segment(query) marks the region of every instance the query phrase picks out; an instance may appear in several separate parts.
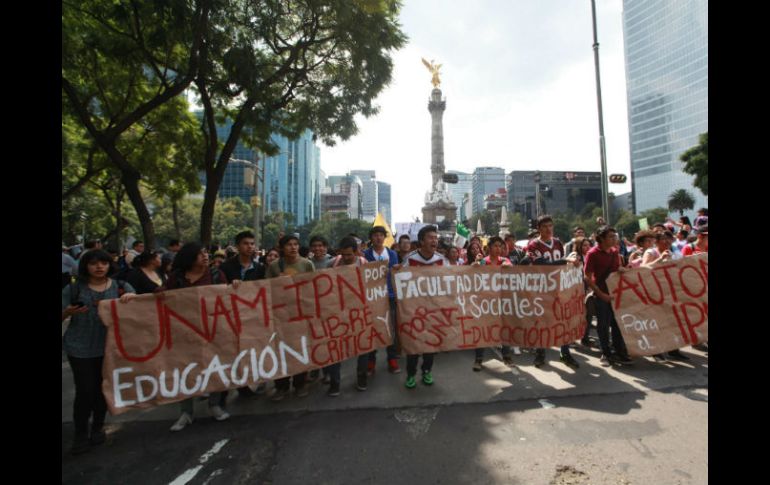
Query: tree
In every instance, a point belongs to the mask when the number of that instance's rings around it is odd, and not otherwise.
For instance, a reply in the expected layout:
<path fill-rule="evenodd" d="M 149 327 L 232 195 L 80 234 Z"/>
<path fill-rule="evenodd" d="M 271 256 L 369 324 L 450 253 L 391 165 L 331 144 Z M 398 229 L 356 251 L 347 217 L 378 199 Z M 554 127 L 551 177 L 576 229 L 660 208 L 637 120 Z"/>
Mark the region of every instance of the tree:
<path fill-rule="evenodd" d="M 668 207 L 670 211 L 679 211 L 681 217 L 684 215 L 684 210 L 689 210 L 694 207 L 695 201 L 691 194 L 684 189 L 679 189 L 670 194 L 668 201 Z"/>
<path fill-rule="evenodd" d="M 510 220 L 508 226 L 509 233 L 513 235 L 518 239 L 525 239 L 530 229 L 527 221 L 521 213 L 515 212 L 510 214 L 509 218 Z M 472 231 L 474 229 L 469 227 Z"/>
<path fill-rule="evenodd" d="M 316 222 L 309 235 L 311 236 L 320 235 L 326 238 L 329 242 L 330 247 L 336 248 L 340 240 L 349 234 L 355 234 L 363 240 L 368 240 L 368 234 L 373 224 L 357 219 L 351 219 L 345 214 L 326 213 L 322 215 L 321 219 Z"/>
<path fill-rule="evenodd" d="M 663 223 L 667 220 L 669 211 L 666 208 L 661 207 L 655 208 L 644 211 L 639 214 L 639 218 L 647 218 L 650 227 L 656 223 Z"/>
<path fill-rule="evenodd" d="M 484 233 L 491 236 L 499 234 L 499 219 L 494 216 L 496 216 L 495 211 L 484 210 L 480 213 L 474 214 L 468 221 L 470 225 L 466 226 L 475 234 L 478 224 L 478 220 L 481 220 Z"/>
<path fill-rule="evenodd" d="M 176 203 L 178 213 L 179 237 L 173 219 L 174 201 L 166 197 L 161 199 L 150 198 L 155 208 L 153 212 L 153 219 L 157 222 L 156 226 L 158 239 L 165 242 L 171 239 L 179 239 L 183 241 L 197 241 L 200 234 L 200 212 L 203 201 L 198 198 L 184 197 Z M 215 209 L 212 242 L 218 242 L 222 244 L 234 243 L 235 235 L 243 231 L 254 231 L 251 209 L 243 200 L 237 197 L 220 199 Z"/>
<path fill-rule="evenodd" d="M 708 196 L 708 131 L 699 136 L 699 145 L 688 150 L 680 156 L 680 160 L 686 163 L 683 172 L 696 176 L 692 184 L 700 190 L 704 195 Z"/>
<path fill-rule="evenodd" d="M 204 119 L 201 127 L 205 145 L 204 166 L 207 182 L 201 214 L 201 241 L 209 242 L 216 197 L 227 165 L 239 139 L 243 136 L 245 144 L 270 155 L 277 153 L 277 147 L 270 142 L 270 133 L 277 132 L 292 139 L 310 127 L 326 144 L 333 145 L 335 136 L 345 140 L 357 132 L 354 116 L 360 114 L 368 117 L 378 112 L 372 101 L 390 81 L 392 69 L 391 51 L 404 45 L 406 38 L 398 25 L 399 2 L 395 0 L 330 0 L 310 2 L 297 0 L 270 0 L 262 2 L 224 2 L 212 12 L 201 54 L 201 66 L 193 84 L 204 110 Z M 223 143 L 217 138 L 216 123 L 232 119 L 232 126 Z"/>
<path fill-rule="evenodd" d="M 174 122 L 163 127 L 162 120 L 175 120 L 184 115 L 184 102 L 179 97 L 197 75 L 199 54 L 213 0 L 168 0 L 164 2 L 140 2 L 83 0 L 62 2 L 62 89 L 78 121 L 114 167 L 120 171 L 121 181 L 141 223 L 146 247 L 153 247 L 155 238 L 151 215 L 141 193 L 140 182 L 147 166 L 153 167 L 155 160 L 130 156 L 136 149 L 143 151 L 154 143 L 148 142 L 154 132 L 173 131 L 178 127 Z M 176 158 L 168 152 L 172 147 L 166 147 L 163 156 L 172 159 Z"/>

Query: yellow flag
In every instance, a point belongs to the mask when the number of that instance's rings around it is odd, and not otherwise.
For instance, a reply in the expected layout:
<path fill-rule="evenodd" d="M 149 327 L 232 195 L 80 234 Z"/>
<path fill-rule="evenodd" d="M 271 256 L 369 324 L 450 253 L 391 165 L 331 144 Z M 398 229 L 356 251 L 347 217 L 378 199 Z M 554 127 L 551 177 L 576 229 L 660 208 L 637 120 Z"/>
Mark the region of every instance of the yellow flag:
<path fill-rule="evenodd" d="M 378 213 L 374 221 L 373 226 L 383 226 L 386 231 L 386 237 L 384 242 L 384 246 L 390 249 L 395 240 L 392 234 L 390 226 L 381 213 Z"/>

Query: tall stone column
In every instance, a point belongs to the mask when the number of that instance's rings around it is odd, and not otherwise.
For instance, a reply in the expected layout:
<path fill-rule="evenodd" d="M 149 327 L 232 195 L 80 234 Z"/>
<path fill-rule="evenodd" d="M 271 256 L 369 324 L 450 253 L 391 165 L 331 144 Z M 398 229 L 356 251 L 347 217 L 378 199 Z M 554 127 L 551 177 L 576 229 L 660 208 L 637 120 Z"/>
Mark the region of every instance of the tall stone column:
<path fill-rule="evenodd" d="M 432 91 L 428 106 L 432 119 L 432 133 L 431 137 L 432 147 L 432 160 L 431 164 L 432 182 L 432 190 L 436 187 L 436 183 L 441 180 L 445 170 L 444 163 L 443 136 L 443 113 L 446 107 L 446 102 L 442 98 L 442 91 L 435 87 Z"/>

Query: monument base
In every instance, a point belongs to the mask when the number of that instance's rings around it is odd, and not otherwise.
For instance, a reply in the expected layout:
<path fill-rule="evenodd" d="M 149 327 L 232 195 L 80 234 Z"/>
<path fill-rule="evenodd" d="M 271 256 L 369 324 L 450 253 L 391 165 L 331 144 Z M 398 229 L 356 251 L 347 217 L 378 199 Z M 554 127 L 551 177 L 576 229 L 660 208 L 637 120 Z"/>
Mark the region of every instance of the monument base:
<path fill-rule="evenodd" d="M 422 220 L 423 223 L 431 223 L 436 224 L 446 220 L 451 221 L 456 220 L 457 208 L 454 204 L 441 201 L 437 203 L 428 204 L 422 208 L 423 219 Z"/>

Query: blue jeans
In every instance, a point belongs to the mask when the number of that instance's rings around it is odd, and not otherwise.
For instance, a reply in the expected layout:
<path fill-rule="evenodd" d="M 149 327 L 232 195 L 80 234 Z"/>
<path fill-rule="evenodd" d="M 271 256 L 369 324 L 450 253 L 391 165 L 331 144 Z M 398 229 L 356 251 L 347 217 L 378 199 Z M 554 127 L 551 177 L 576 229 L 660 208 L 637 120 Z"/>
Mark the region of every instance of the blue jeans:
<path fill-rule="evenodd" d="M 434 357 L 435 353 L 427 353 L 423 354 L 417 354 L 407 356 L 407 372 L 408 376 L 412 376 L 416 375 L 418 359 L 422 355 L 423 361 L 421 368 L 423 372 L 430 372 L 432 369 Z"/>
<path fill-rule="evenodd" d="M 602 352 L 605 356 L 610 356 L 610 330 L 612 338 L 612 346 L 617 354 L 626 356 L 627 352 L 626 346 L 616 320 L 614 314 L 611 304 L 596 298 L 595 302 L 597 313 L 597 332 L 599 339 Z"/>
<path fill-rule="evenodd" d="M 323 368 L 324 372 L 330 377 L 330 382 L 333 383 L 339 384 L 341 380 L 341 362 L 332 364 Z M 365 353 L 357 356 L 357 374 L 362 374 L 366 375 L 367 371 L 367 364 L 369 360 L 370 353 Z"/>

